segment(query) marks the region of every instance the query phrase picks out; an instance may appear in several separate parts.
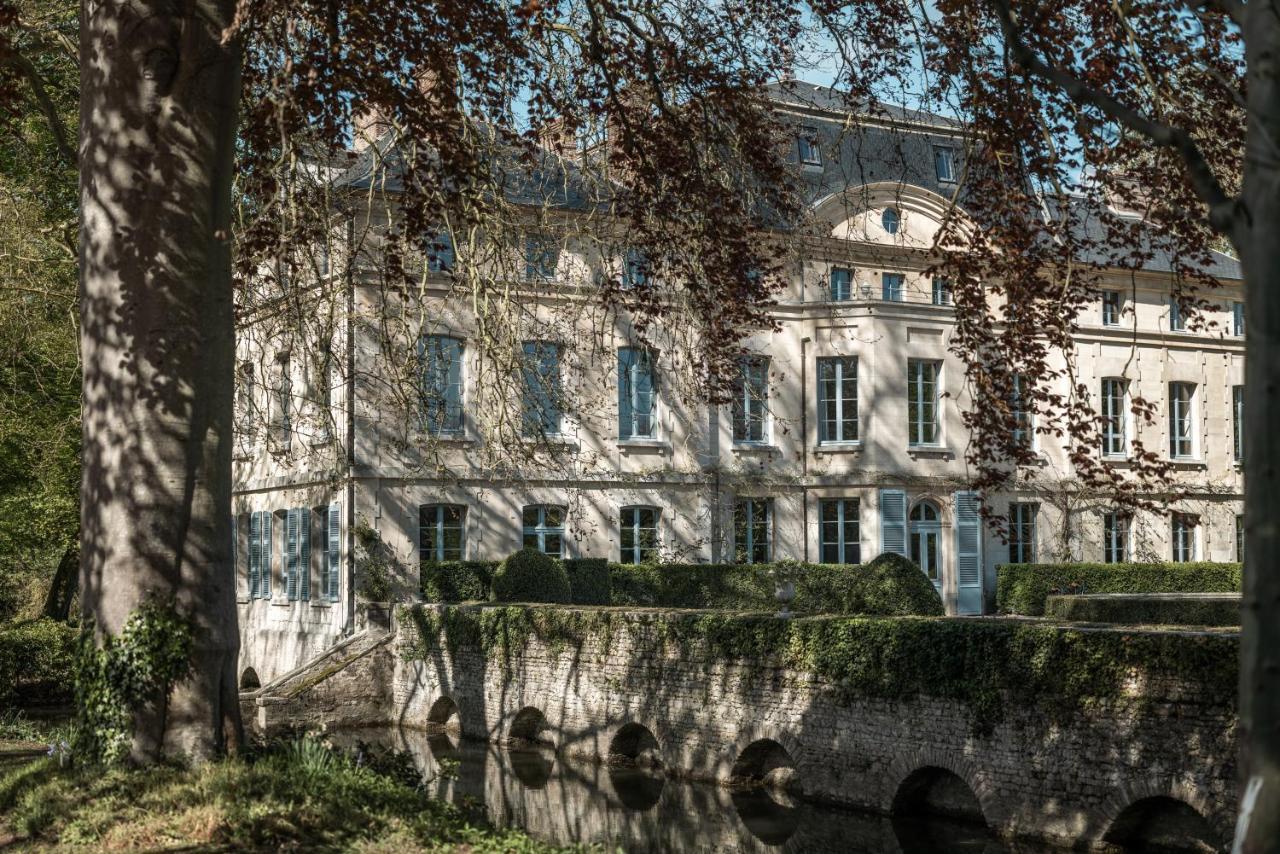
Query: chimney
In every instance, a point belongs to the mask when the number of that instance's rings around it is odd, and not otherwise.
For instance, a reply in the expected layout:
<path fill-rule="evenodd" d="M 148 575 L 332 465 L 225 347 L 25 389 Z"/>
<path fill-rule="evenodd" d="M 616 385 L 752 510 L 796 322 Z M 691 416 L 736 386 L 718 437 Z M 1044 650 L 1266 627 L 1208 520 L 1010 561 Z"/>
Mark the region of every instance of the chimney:
<path fill-rule="evenodd" d="M 391 123 L 377 107 L 367 106 L 353 112 L 352 121 L 352 130 L 353 150 L 357 152 L 363 152 L 391 130 Z"/>

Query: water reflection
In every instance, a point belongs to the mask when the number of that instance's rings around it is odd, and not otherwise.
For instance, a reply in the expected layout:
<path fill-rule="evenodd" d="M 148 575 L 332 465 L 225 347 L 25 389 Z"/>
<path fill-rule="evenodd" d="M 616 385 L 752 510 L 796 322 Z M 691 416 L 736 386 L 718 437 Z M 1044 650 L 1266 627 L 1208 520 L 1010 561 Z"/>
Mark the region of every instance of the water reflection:
<path fill-rule="evenodd" d="M 337 743 L 372 742 L 411 754 L 434 797 L 451 801 L 483 804 L 491 822 L 499 826 L 517 826 L 546 841 L 561 844 L 600 844 L 630 851 L 788 851 L 821 852 L 920 852 L 1000 854 L 1014 851 L 1028 853 L 1050 850 L 1020 846 L 1013 848 L 991 840 L 982 826 L 931 819 L 894 822 L 883 816 L 841 810 L 792 800 L 788 795 L 763 788 L 737 790 L 665 777 L 657 762 L 622 762 L 603 765 L 558 755 L 548 747 L 528 742 L 510 745 L 461 740 L 457 731 L 428 733 L 416 730 L 365 730 L 331 734 Z"/>

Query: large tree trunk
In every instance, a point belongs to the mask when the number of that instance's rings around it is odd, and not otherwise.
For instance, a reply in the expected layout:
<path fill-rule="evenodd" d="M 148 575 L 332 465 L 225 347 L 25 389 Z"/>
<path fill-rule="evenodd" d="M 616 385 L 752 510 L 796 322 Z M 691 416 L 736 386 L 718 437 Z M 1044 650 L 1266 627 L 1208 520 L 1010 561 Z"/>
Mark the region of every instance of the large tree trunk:
<path fill-rule="evenodd" d="M 1276 77 L 1280 55 L 1280 22 L 1271 3 L 1248 3 L 1245 7 L 1248 112 L 1249 122 L 1243 192 L 1245 220 L 1235 240 L 1244 266 L 1247 347 L 1245 425 L 1246 558 L 1244 572 L 1240 682 L 1243 801 L 1235 850 L 1252 854 L 1280 851 L 1280 443 L 1274 437 L 1280 421 L 1280 168 L 1275 147 L 1280 139 L 1280 82 Z"/>
<path fill-rule="evenodd" d="M 234 337 L 229 233 L 232 171 L 241 62 L 238 44 L 221 45 L 221 32 L 231 20 L 235 3 L 225 0 L 173 4 L 151 0 L 83 0 L 81 9 L 80 268 L 81 347 L 83 362 L 83 456 L 81 558 L 81 606 L 100 636 L 118 633 L 133 610 L 150 595 L 171 601 L 193 623 L 193 675 L 177 686 L 169 699 L 137 712 L 131 759 L 148 763 L 163 754 L 184 754 L 197 759 L 217 754 L 241 734 L 236 679 L 238 649 L 230 508 Z"/>

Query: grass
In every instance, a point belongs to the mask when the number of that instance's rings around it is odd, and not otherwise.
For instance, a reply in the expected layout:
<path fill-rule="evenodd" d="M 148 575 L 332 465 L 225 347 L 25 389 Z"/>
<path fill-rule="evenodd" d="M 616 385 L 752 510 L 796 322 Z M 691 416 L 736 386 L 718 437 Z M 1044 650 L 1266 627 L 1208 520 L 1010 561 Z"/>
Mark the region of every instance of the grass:
<path fill-rule="evenodd" d="M 422 851 L 539 852 L 558 850 L 517 831 L 488 828 L 481 815 L 427 797 L 421 789 L 409 782 L 400 763 L 377 769 L 309 740 L 276 747 L 253 760 L 230 759 L 193 768 L 162 766 L 144 769 L 60 767 L 55 759 L 44 758 L 0 765 L 0 847 L 8 851 L 84 850 L 331 851 L 390 852 Z"/>

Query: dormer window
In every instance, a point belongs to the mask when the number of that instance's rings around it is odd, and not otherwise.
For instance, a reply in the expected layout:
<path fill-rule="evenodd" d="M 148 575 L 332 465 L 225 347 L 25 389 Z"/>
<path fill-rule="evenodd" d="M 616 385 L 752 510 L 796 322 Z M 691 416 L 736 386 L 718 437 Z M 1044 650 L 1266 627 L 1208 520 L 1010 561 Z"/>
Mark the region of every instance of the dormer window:
<path fill-rule="evenodd" d="M 936 177 L 939 182 L 949 183 L 955 181 L 954 149 L 946 146 L 937 146 L 933 148 Z"/>
<path fill-rule="evenodd" d="M 802 127 L 797 138 L 800 163 L 807 165 L 822 165 L 822 157 L 818 141 L 818 130 L 813 127 Z"/>
<path fill-rule="evenodd" d="M 882 226 L 887 233 L 894 236 L 898 231 L 900 223 L 900 216 L 896 208 L 890 207 L 886 207 L 882 213 L 881 222 Z"/>

